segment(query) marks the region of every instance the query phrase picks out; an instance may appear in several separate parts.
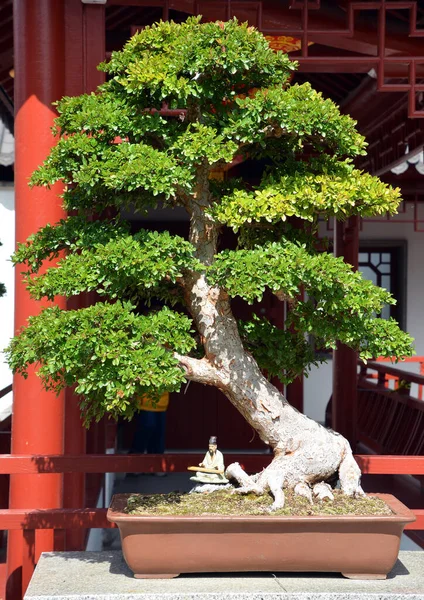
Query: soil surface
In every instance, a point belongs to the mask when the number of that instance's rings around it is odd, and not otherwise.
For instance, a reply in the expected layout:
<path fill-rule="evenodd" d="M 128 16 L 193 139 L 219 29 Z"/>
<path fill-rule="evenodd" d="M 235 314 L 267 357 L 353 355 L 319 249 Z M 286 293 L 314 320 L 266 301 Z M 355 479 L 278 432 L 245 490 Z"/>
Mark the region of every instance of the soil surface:
<path fill-rule="evenodd" d="M 269 509 L 274 500 L 270 494 L 258 496 L 254 494 L 238 495 L 227 489 L 206 493 L 188 493 L 172 492 L 168 494 L 154 494 L 150 495 L 136 494 L 129 497 L 126 513 L 137 515 L 190 515 L 194 516 L 207 515 L 261 515 L 270 514 L 276 516 L 339 515 L 389 515 L 393 514 L 390 508 L 380 499 L 368 496 L 360 498 L 352 498 L 343 494 L 338 490 L 334 490 L 334 501 L 316 501 L 312 504 L 305 498 L 295 495 L 291 490 L 285 490 L 285 507 L 269 514 Z"/>

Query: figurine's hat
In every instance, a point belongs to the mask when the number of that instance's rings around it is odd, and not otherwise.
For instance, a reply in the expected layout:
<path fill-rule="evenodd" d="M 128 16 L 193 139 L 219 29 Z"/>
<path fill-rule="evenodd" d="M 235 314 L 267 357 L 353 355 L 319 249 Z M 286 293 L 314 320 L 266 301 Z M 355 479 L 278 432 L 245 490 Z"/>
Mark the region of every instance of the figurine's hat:
<path fill-rule="evenodd" d="M 217 443 L 217 437 L 215 436 L 211 436 L 209 439 L 209 444 L 213 444 L 216 445 Z"/>

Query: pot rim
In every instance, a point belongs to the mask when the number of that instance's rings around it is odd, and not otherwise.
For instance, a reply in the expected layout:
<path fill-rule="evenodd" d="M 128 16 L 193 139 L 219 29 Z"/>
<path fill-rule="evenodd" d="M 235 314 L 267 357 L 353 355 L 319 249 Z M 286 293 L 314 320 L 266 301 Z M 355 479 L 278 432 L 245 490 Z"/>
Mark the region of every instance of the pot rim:
<path fill-rule="evenodd" d="M 114 494 L 107 512 L 107 519 L 111 522 L 119 524 L 120 523 L 138 522 L 161 523 L 171 522 L 190 523 L 196 522 L 209 523 L 227 521 L 234 523 L 250 522 L 263 523 L 272 521 L 277 523 L 288 522 L 306 523 L 312 521 L 336 521 L 340 523 L 363 522 L 376 521 L 380 522 L 413 523 L 416 519 L 412 511 L 391 494 L 369 493 L 369 496 L 382 499 L 394 513 L 393 515 L 312 515 L 304 516 L 266 515 L 199 515 L 195 516 L 185 515 L 165 515 L 161 516 L 145 515 L 131 515 L 121 512 L 131 494 Z"/>

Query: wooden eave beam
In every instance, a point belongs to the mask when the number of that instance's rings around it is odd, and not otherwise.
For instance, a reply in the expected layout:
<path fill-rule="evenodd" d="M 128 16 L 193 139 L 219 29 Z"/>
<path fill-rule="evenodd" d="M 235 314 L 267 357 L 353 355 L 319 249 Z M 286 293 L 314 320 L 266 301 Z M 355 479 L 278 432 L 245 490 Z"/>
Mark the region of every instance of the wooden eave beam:
<path fill-rule="evenodd" d="M 419 153 L 423 150 L 424 144 L 421 144 L 415 148 L 409 153 L 402 156 L 394 160 L 390 163 L 386 165 L 382 168 L 372 173 L 377 176 L 389 175 L 392 169 L 398 166 Z M 400 181 L 397 183 L 392 183 L 395 185 L 401 187 L 403 194 L 407 194 L 407 188 L 402 186 Z M 414 184 L 412 194 L 419 194 L 418 188 L 418 184 L 416 187 Z M 424 189 L 424 184 L 421 188 Z"/>
<path fill-rule="evenodd" d="M 313 73 L 367 73 L 372 69 L 377 67 L 378 59 L 375 57 L 340 57 L 336 62 L 334 56 L 328 57 L 324 56 L 311 57 L 303 58 L 298 68 L 298 72 Z M 386 65 L 384 72 L 386 79 L 408 79 L 408 68 L 407 64 L 402 64 L 400 59 L 399 64 L 391 65 Z M 416 75 L 419 79 L 424 77 L 424 63 L 416 66 Z"/>
<path fill-rule="evenodd" d="M 376 32 L 360 30 L 355 30 L 354 34 L 350 37 L 340 36 L 333 36 L 314 34 L 310 34 L 311 41 L 340 49 L 347 50 L 366 55 L 375 55 L 377 51 Z M 387 35 L 385 41 L 387 56 L 402 55 L 417 55 L 422 54 L 422 38 L 417 38 L 414 40 L 406 35 L 405 36 L 393 35 Z"/>
<path fill-rule="evenodd" d="M 113 20 L 113 22 L 108 26 L 110 26 L 112 31 L 119 29 L 122 25 L 124 25 L 126 29 L 131 29 L 130 28 L 132 24 L 132 20 L 125 10 L 126 9 L 124 9 L 115 14 Z"/>
<path fill-rule="evenodd" d="M 388 93 L 382 94 L 377 91 L 377 84 L 376 79 L 369 77 L 363 80 L 358 87 L 354 89 L 344 102 L 341 103 L 341 109 L 343 113 L 351 115 L 354 119 L 358 121 L 361 133 L 367 136 L 371 134 L 376 128 L 380 127 L 385 118 L 390 118 L 394 111 L 399 110 L 406 101 L 404 93 Z"/>
<path fill-rule="evenodd" d="M 327 16 L 311 11 L 309 15 L 311 29 L 319 31 L 321 33 L 310 33 L 310 40 L 319 43 L 332 47 L 352 51 L 360 54 L 377 55 L 377 37 L 375 29 L 357 29 L 353 32 L 353 36 L 343 35 L 343 31 L 347 30 L 347 19 L 340 19 Z M 270 35 L 295 35 L 297 30 L 300 38 L 301 11 L 280 7 L 280 3 L 272 0 L 263 0 L 262 5 L 262 25 L 261 30 Z M 413 40 L 408 35 L 386 35 L 386 54 L 389 55 L 401 52 L 409 55 L 421 53 L 422 39 Z M 165 6 L 165 0 L 108 0 L 108 6 L 159 7 Z M 195 14 L 196 0 L 169 0 L 168 5 L 170 9 L 178 10 L 190 14 Z M 237 14 L 237 1 L 231 5 L 232 14 Z M 201 8 L 208 4 L 203 0 Z"/>
<path fill-rule="evenodd" d="M 2 38 L 6 36 L 10 36 L 11 32 L 13 28 L 13 16 L 11 15 L 10 17 L 6 18 L 1 21 L 0 32 L 0 38 Z"/>
<path fill-rule="evenodd" d="M 365 105 L 360 113 L 359 111 L 352 112 L 353 117 L 361 123 L 361 133 L 367 137 L 371 137 L 372 133 L 378 129 L 384 129 L 385 124 L 392 124 L 394 114 L 400 112 L 404 107 L 405 111 L 405 116 L 407 116 L 407 99 L 403 93 L 397 93 L 381 94 L 376 92 L 374 99 L 369 98 L 372 105 L 366 110 Z"/>
<path fill-rule="evenodd" d="M 373 99 L 377 92 L 377 84 L 376 79 L 367 76 L 345 99 L 340 105 L 342 112 L 350 115 L 354 118 L 359 121 L 362 114 L 369 110 L 371 98 Z"/>
<path fill-rule="evenodd" d="M 368 29 L 360 28 L 354 30 L 353 35 L 343 35 L 342 31 L 347 30 L 347 19 L 339 19 L 317 14 L 312 11 L 309 14 L 309 29 L 319 31 L 319 33 L 310 33 L 309 37 L 311 41 L 340 49 L 352 51 L 360 54 L 377 55 L 377 34 L 375 29 Z M 293 30 L 299 30 L 301 20 L 300 11 L 276 8 L 274 3 L 274 8 L 267 7 L 270 3 L 265 0 L 263 4 L 262 21 L 262 30 L 271 35 L 286 35 L 289 30 L 294 35 Z M 409 35 L 387 34 L 385 39 L 386 55 L 390 55 L 398 53 L 404 53 L 410 55 L 417 55 L 422 54 L 422 38 L 412 39 Z M 301 37 L 301 31 L 297 34 Z"/>
<path fill-rule="evenodd" d="M 11 69 L 11 66 L 6 69 L 2 71 L 0 71 L 0 85 L 3 85 L 3 87 L 12 79 L 9 73 Z"/>

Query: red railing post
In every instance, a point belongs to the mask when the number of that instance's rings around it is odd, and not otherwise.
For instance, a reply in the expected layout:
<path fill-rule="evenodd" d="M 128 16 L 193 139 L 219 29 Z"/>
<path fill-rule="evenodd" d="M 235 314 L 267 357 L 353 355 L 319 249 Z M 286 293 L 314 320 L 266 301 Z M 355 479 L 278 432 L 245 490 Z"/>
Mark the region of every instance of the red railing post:
<path fill-rule="evenodd" d="M 378 374 L 378 385 L 380 385 L 382 387 L 387 387 L 386 374 L 384 371 L 380 371 Z"/>
<path fill-rule="evenodd" d="M 36 531 L 34 528 L 16 532 L 23 534 L 24 543 L 23 547 L 22 564 L 22 596 L 23 596 L 32 576 L 35 566 L 35 549 Z M 13 532 L 9 532 L 9 534 Z"/>

